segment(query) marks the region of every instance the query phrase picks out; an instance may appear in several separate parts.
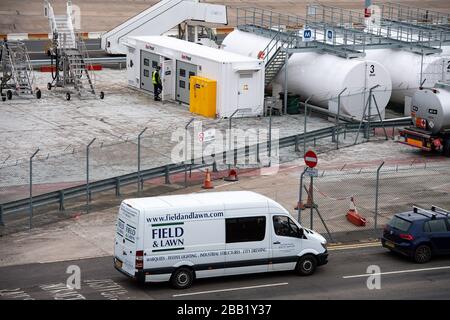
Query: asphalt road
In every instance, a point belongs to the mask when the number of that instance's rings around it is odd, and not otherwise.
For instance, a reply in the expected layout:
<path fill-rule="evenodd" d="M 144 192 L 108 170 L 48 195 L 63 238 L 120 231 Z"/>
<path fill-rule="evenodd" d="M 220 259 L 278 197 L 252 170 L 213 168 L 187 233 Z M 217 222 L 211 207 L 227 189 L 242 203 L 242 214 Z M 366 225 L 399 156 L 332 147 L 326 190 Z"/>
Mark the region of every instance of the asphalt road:
<path fill-rule="evenodd" d="M 319 268 L 313 276 L 301 277 L 289 272 L 227 277 L 197 280 L 192 287 L 186 290 L 173 290 L 168 283 L 154 284 L 139 284 L 125 277 L 113 268 L 112 257 L 105 257 L 81 260 L 5 267 L 0 268 L 0 299 L 154 299 L 218 299 L 222 300 L 235 299 L 286 299 L 290 300 L 321 299 L 450 299 L 450 257 L 437 258 L 424 265 L 418 265 L 404 258 L 388 252 L 377 245 L 363 248 L 348 248 L 330 251 L 329 263 Z M 65 285 L 69 275 L 66 271 L 69 265 L 78 265 L 81 271 L 81 288 L 77 290 L 68 289 Z M 379 266 L 381 274 L 380 282 L 381 288 L 369 290 L 367 286 L 367 268 L 371 265 Z"/>

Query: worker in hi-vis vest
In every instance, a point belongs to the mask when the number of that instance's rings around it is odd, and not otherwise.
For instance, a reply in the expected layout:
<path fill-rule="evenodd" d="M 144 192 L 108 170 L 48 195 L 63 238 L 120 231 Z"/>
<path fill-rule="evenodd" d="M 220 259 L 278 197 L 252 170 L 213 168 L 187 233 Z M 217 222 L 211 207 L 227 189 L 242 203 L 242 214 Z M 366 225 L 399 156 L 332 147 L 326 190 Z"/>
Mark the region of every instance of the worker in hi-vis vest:
<path fill-rule="evenodd" d="M 161 67 L 159 66 L 158 65 L 154 71 L 153 69 L 152 76 L 152 81 L 154 88 L 154 100 L 156 101 L 160 101 L 161 99 L 159 96 L 162 91 L 162 84 L 161 80 L 160 73 L 159 74 Z"/>

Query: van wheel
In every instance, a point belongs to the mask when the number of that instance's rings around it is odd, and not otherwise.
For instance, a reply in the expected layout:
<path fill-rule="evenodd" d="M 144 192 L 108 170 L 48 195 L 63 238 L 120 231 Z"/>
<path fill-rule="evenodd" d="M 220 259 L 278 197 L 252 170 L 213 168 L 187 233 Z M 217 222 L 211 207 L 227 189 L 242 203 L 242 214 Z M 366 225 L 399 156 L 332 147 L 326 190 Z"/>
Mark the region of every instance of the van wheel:
<path fill-rule="evenodd" d="M 189 288 L 192 284 L 194 280 L 194 275 L 193 271 L 187 268 L 180 268 L 173 272 L 173 273 L 171 277 L 171 283 L 174 288 L 179 289 L 185 289 Z"/>
<path fill-rule="evenodd" d="M 307 276 L 311 275 L 315 272 L 317 265 L 317 259 L 312 255 L 306 255 L 302 257 L 301 257 L 297 263 L 296 271 L 297 271 L 299 275 L 303 276 Z"/>
<path fill-rule="evenodd" d="M 431 248 L 427 245 L 419 245 L 416 249 L 414 253 L 414 261 L 418 263 L 425 263 L 431 260 L 432 252 L 431 253 Z"/>

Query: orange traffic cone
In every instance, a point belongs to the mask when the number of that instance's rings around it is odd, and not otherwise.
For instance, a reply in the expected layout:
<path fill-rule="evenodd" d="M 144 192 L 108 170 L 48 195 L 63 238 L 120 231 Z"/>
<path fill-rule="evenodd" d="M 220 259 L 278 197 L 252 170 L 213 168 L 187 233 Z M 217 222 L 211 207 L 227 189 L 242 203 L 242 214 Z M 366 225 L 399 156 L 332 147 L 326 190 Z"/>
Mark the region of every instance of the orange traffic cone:
<path fill-rule="evenodd" d="M 298 202 L 295 208 L 293 209 L 298 210 L 299 208 L 299 204 L 300 204 L 300 209 L 302 209 L 302 210 L 306 208 L 316 207 L 316 204 L 313 204 L 312 201 L 311 196 L 313 193 L 313 189 L 312 184 L 310 184 L 309 189 L 307 193 L 307 199 L 306 203 L 301 203 Z"/>
<path fill-rule="evenodd" d="M 237 170 L 235 169 L 230 169 L 228 172 L 228 176 L 224 178 L 224 181 L 229 181 L 233 182 L 238 181 L 238 179 Z"/>
<path fill-rule="evenodd" d="M 214 187 L 211 180 L 211 176 L 209 172 L 209 169 L 206 169 L 206 171 L 204 183 L 202 187 L 204 189 L 213 189 Z"/>
<path fill-rule="evenodd" d="M 350 204 L 349 209 L 346 215 L 347 220 L 353 224 L 357 226 L 365 226 L 367 221 L 366 220 L 365 218 L 360 215 L 359 214 L 356 208 L 355 201 L 354 203 L 354 199 L 353 195 L 350 199 Z"/>

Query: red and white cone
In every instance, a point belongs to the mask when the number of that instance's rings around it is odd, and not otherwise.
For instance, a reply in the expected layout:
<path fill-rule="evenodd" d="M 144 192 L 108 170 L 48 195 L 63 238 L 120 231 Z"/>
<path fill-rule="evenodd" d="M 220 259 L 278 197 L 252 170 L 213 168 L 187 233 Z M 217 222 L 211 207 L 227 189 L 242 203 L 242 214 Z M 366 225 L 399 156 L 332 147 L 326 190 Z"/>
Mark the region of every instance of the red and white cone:
<path fill-rule="evenodd" d="M 367 221 L 366 220 L 365 218 L 360 215 L 359 214 L 356 207 L 354 200 L 354 197 L 351 197 L 350 200 L 350 204 L 349 209 L 346 215 L 347 220 L 353 224 L 357 226 L 365 226 Z"/>

